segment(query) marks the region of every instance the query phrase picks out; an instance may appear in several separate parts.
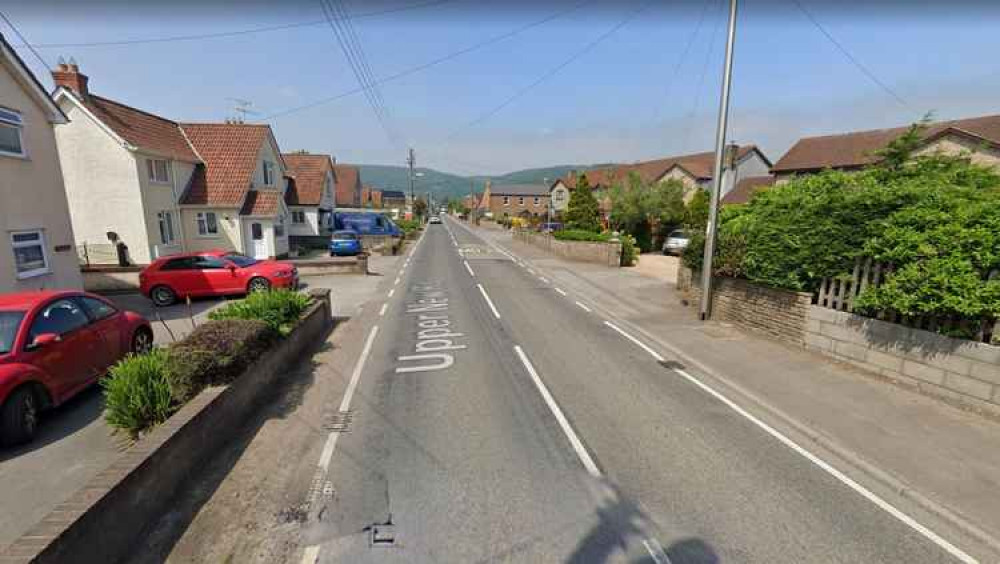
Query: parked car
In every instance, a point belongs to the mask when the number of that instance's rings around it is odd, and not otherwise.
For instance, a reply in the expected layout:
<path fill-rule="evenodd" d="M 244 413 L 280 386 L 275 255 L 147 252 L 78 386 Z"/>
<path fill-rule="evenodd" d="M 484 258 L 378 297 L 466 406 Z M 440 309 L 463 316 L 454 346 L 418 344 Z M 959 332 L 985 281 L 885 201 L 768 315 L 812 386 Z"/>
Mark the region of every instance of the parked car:
<path fill-rule="evenodd" d="M 357 232 L 350 230 L 340 230 L 333 233 L 329 246 L 330 256 L 352 256 L 360 254 L 363 250 L 360 237 Z"/>
<path fill-rule="evenodd" d="M 541 233 L 558 231 L 563 229 L 563 224 L 559 222 L 544 222 L 539 224 L 538 229 Z"/>
<path fill-rule="evenodd" d="M 431 224 L 441 224 L 442 222 L 441 218 L 439 216 L 435 215 L 430 217 L 428 223 Z"/>
<path fill-rule="evenodd" d="M 270 260 L 258 260 L 228 251 L 209 251 L 205 252 L 178 254 L 159 258 L 139 273 L 140 291 L 158 306 L 166 306 L 186 297 L 233 295 L 278 288 L 298 288 L 298 270 L 292 263 Z"/>
<path fill-rule="evenodd" d="M 30 441 L 36 433 L 39 411 L 61 404 L 92 384 L 107 372 L 110 367 L 128 354 L 147 352 L 153 345 L 153 335 L 149 322 L 139 314 L 120 309 L 101 296 L 79 291 L 33 291 L 0 295 L 0 444 L 11 445 Z"/>
<path fill-rule="evenodd" d="M 669 233 L 662 246 L 662 251 L 664 255 L 679 254 L 689 245 L 690 239 L 688 233 L 684 230 L 675 230 Z"/>

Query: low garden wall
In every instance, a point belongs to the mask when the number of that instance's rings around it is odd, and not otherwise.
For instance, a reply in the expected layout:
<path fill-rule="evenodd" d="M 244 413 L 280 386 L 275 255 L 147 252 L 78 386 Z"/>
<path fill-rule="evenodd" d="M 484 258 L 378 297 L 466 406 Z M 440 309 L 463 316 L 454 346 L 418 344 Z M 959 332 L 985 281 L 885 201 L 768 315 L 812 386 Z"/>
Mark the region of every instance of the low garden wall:
<path fill-rule="evenodd" d="M 0 558 L 3 563 L 112 563 L 121 561 L 143 545 L 148 528 L 170 511 L 187 480 L 241 431 L 249 417 L 268 396 L 277 382 L 289 372 L 289 367 L 300 361 L 310 348 L 322 341 L 332 323 L 329 289 L 310 291 L 315 301 L 287 337 L 274 346 L 228 386 L 206 388 L 163 423 L 141 438 L 112 464 L 13 543 Z"/>
<path fill-rule="evenodd" d="M 546 250 L 568 260 L 601 264 L 611 267 L 620 267 L 622 247 L 619 242 L 564 241 L 558 240 L 549 234 L 517 229 L 513 231 L 514 240 L 526 243 Z"/>
<path fill-rule="evenodd" d="M 368 274 L 368 257 L 366 253 L 351 257 L 327 257 L 316 259 L 294 259 L 290 261 L 298 270 L 300 276 L 308 276 L 332 274 Z"/>
<path fill-rule="evenodd" d="M 90 267 L 81 267 L 84 289 L 91 292 L 102 293 L 136 292 L 139 288 L 139 272 L 143 267 L 138 266 L 132 267 L 126 267 L 110 266 L 106 267 L 92 266 Z"/>

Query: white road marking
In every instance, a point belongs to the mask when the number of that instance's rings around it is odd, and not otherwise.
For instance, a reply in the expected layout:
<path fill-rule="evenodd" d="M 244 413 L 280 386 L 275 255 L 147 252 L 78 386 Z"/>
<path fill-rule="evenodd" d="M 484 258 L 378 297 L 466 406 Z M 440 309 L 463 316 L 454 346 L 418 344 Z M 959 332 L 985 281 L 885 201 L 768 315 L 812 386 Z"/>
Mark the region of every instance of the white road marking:
<path fill-rule="evenodd" d="M 360 379 L 364 366 L 371 351 L 372 345 L 378 332 L 378 327 L 377 325 L 372 328 L 367 338 L 339 407 L 339 412 L 345 412 L 349 409 L 350 403 Z M 320 458 L 319 465 L 324 471 L 328 470 L 329 465 L 333 455 L 340 432 L 334 431 L 329 434 Z"/>
<path fill-rule="evenodd" d="M 609 321 L 605 321 L 604 324 L 617 332 L 640 347 L 654 357 L 657 361 L 661 362 L 665 361 L 664 357 L 655 351 L 647 345 L 633 336 L 623 330 Z"/>
<path fill-rule="evenodd" d="M 392 298 L 394 294 L 395 290 L 395 288 L 394 288 L 390 290 L 388 294 L 388 298 Z"/>
<path fill-rule="evenodd" d="M 401 279 L 398 275 L 394 282 L 394 285 L 398 285 Z"/>
<path fill-rule="evenodd" d="M 581 462 L 590 475 L 599 478 L 602 474 L 560 408 L 520 346 L 515 344 L 514 349 L 528 372 L 550 410 L 553 414 Z"/>
<path fill-rule="evenodd" d="M 320 547 L 317 545 L 306 547 L 302 560 L 302 564 L 315 564 L 318 559 Z"/>
<path fill-rule="evenodd" d="M 589 313 L 593 310 L 583 303 L 579 301 L 576 301 L 575 304 L 584 310 Z"/>
<path fill-rule="evenodd" d="M 538 276 L 539 280 L 546 284 L 550 281 L 546 278 L 542 276 Z"/>
<path fill-rule="evenodd" d="M 799 454 L 900 521 L 921 534 L 960 561 L 969 564 L 976 564 L 977 560 L 938 535 L 829 464 L 796 443 L 777 430 L 748 412 L 727 397 L 702 382 L 682 369 L 674 369 L 674 371 L 739 414 L 786 446 Z"/>
<path fill-rule="evenodd" d="M 497 319 L 500 319 L 500 315 L 498 311 L 482 285 L 483 284 L 476 284 L 479 290 L 492 311 L 494 315 Z"/>
<path fill-rule="evenodd" d="M 475 277 L 475 274 L 467 261 L 463 261 L 463 263 L 465 267 L 471 276 Z"/>
<path fill-rule="evenodd" d="M 382 315 L 383 317 L 386 312 L 388 305 L 388 303 L 383 303 L 383 304 L 380 309 L 379 314 L 380 318 Z"/>
<path fill-rule="evenodd" d="M 670 564 L 671 562 L 668 556 L 664 552 L 661 545 L 654 539 L 643 540 L 643 544 L 646 549 L 656 564 Z"/>
<path fill-rule="evenodd" d="M 553 289 L 558 293 L 563 296 L 567 296 L 567 293 L 563 290 L 562 289 L 557 287 Z"/>
<path fill-rule="evenodd" d="M 533 269 L 529 268 L 527 269 L 530 274 L 534 275 L 535 273 L 535 271 Z"/>

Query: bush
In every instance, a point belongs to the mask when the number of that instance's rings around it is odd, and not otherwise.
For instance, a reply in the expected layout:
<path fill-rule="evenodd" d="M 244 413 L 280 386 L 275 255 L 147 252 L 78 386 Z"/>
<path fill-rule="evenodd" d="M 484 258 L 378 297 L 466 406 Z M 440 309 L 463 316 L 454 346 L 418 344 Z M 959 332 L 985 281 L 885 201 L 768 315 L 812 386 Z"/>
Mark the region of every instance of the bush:
<path fill-rule="evenodd" d="M 279 338 L 278 332 L 263 320 L 226 319 L 209 322 L 200 326 L 184 339 L 170 346 L 166 352 L 166 372 L 171 394 L 177 402 L 184 403 L 208 386 L 229 384 Z"/>
<path fill-rule="evenodd" d="M 109 376 L 101 381 L 105 397 L 105 419 L 115 430 L 127 433 L 130 438 L 136 439 L 142 431 L 166 420 L 175 410 L 176 404 L 173 399 L 166 373 L 166 354 L 161 350 L 155 349 L 149 353 L 141 355 L 130 355 L 111 368 Z"/>
<path fill-rule="evenodd" d="M 400 219 L 395 221 L 395 224 L 407 234 L 411 232 L 419 231 L 423 227 L 422 223 L 418 220 L 412 219 Z"/>
<path fill-rule="evenodd" d="M 566 229 L 565 230 L 555 231 L 552 235 L 558 240 L 606 242 L 611 238 L 609 234 L 576 229 Z"/>
<path fill-rule="evenodd" d="M 624 267 L 633 266 L 638 263 L 640 251 L 635 238 L 628 234 L 622 234 L 620 238 L 622 246 L 620 265 Z"/>
<path fill-rule="evenodd" d="M 287 335 L 311 302 L 309 297 L 299 292 L 288 290 L 272 290 L 268 291 L 251 293 L 245 299 L 231 303 L 210 313 L 209 318 L 213 320 L 235 319 L 254 320 L 260 320 L 266 323 L 275 331 L 283 335 Z"/>
<path fill-rule="evenodd" d="M 590 187 L 587 177 L 584 173 L 578 179 L 576 188 L 571 192 L 566 213 L 566 224 L 568 228 L 586 231 L 597 231 L 601 228 L 599 204 Z"/>

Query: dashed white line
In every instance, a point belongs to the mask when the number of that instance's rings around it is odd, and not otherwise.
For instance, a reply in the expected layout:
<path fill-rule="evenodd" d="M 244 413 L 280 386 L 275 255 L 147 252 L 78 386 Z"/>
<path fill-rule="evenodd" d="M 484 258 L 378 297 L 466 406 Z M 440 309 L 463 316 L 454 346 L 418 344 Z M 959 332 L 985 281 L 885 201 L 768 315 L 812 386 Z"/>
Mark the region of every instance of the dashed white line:
<path fill-rule="evenodd" d="M 395 287 L 388 292 L 388 298 L 392 298 L 394 294 L 395 290 Z"/>
<path fill-rule="evenodd" d="M 591 308 L 590 308 L 585 304 L 579 301 L 575 301 L 576 305 L 584 310 L 589 313 L 592 312 Z"/>
<path fill-rule="evenodd" d="M 306 547 L 302 560 L 302 564 L 315 564 L 318 558 L 320 549 L 319 545 L 314 545 Z"/>
<path fill-rule="evenodd" d="M 567 296 L 567 292 L 566 292 L 560 288 L 556 287 L 558 288 L 554 288 L 555 292 L 556 292 L 563 296 Z"/>
<path fill-rule="evenodd" d="M 475 277 L 475 273 L 474 272 L 467 261 L 463 261 L 464 266 L 471 276 Z"/>
<path fill-rule="evenodd" d="M 490 298 L 481 283 L 476 285 L 496 318 L 500 320 L 500 315 L 498 311 Z"/>
<path fill-rule="evenodd" d="M 581 462 L 590 475 L 594 477 L 601 477 L 601 472 L 572 427 L 560 408 L 520 346 L 515 344 L 514 349 L 528 372 L 550 410 L 553 414 Z"/>
<path fill-rule="evenodd" d="M 533 275 L 535 274 L 535 271 L 533 269 L 529 268 L 527 268 L 528 273 L 529 273 Z"/>
<path fill-rule="evenodd" d="M 379 314 L 380 317 L 385 315 L 386 311 L 387 311 L 388 303 L 383 303 L 383 304 L 380 309 Z"/>
<path fill-rule="evenodd" d="M 664 357 L 644 343 L 609 321 L 604 321 L 604 324 L 614 330 L 646 351 L 658 361 L 663 362 L 665 361 Z"/>
<path fill-rule="evenodd" d="M 394 285 L 398 285 L 401 279 L 398 275 L 394 282 Z"/>
<path fill-rule="evenodd" d="M 546 284 L 550 281 L 546 278 L 542 276 L 538 276 L 539 280 Z"/>

